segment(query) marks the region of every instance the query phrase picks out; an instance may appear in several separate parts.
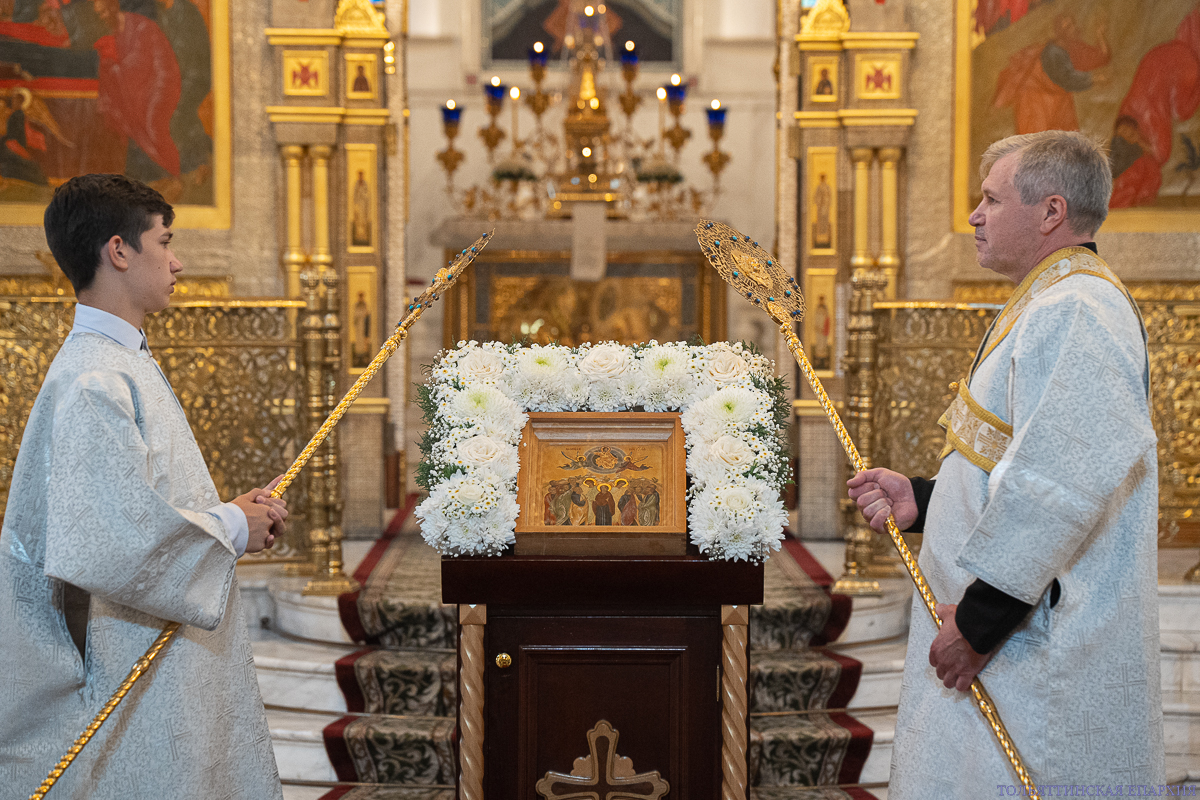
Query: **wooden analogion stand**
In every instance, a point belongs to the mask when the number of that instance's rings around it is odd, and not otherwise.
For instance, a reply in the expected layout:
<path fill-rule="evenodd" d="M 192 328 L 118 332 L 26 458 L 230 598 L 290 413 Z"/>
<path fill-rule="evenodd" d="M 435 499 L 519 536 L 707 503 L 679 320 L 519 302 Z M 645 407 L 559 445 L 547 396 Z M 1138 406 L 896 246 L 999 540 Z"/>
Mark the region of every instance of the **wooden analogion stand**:
<path fill-rule="evenodd" d="M 763 602 L 763 566 L 740 562 L 711 561 L 697 555 L 659 556 L 508 556 L 444 558 L 442 562 L 443 601 L 459 607 L 459 798 L 552 799 L 596 792 L 601 799 L 619 788 L 622 797 L 687 799 L 746 798 L 747 783 L 747 669 L 749 605 Z"/>

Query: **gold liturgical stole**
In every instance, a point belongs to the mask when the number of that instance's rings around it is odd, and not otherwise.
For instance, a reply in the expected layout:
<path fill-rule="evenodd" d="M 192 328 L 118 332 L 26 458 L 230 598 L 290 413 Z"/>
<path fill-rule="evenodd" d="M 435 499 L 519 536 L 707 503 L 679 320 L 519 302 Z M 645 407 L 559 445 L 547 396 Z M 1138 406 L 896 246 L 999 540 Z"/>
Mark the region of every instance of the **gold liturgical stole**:
<path fill-rule="evenodd" d="M 1140 322 L 1140 312 L 1128 291 L 1103 260 L 1089 249 L 1082 247 L 1069 247 L 1057 251 L 1046 258 L 1022 281 L 990 327 L 980 346 L 968 377 L 949 386 L 956 396 L 937 423 L 946 431 L 946 443 L 938 459 L 943 459 L 955 450 L 989 474 L 1003 456 L 1014 434 L 1012 426 L 984 408 L 972 398 L 968 388 L 969 382 L 979 364 L 1007 337 L 1030 302 L 1042 292 L 1068 277 L 1083 274 L 1098 277 L 1111 283 L 1124 293 Z"/>

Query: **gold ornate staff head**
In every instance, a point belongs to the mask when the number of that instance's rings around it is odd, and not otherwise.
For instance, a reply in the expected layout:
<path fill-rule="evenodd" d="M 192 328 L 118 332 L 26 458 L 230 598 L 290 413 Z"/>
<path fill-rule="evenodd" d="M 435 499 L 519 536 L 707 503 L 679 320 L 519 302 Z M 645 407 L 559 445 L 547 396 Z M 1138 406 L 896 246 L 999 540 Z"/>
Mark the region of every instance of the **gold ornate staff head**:
<path fill-rule="evenodd" d="M 695 229 L 698 241 L 705 255 L 724 280 L 735 288 L 748 301 L 762 308 L 779 324 L 799 322 L 803 319 L 805 308 L 801 290 L 794 278 L 788 274 L 784 267 L 749 237 L 723 223 L 702 219 Z"/>
<path fill-rule="evenodd" d="M 427 289 L 411 301 L 407 308 L 409 312 L 419 309 L 427 308 L 431 303 L 437 300 L 441 293 L 455 282 L 465 268 L 471 263 L 490 240 L 494 233 L 494 229 L 482 234 L 474 243 L 448 262 L 447 266 L 438 270 Z"/>

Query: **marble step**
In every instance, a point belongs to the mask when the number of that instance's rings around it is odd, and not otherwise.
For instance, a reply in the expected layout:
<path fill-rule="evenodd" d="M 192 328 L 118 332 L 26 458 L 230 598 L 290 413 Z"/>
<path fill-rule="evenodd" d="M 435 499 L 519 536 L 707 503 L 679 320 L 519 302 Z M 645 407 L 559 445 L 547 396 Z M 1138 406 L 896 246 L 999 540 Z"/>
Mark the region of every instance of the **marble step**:
<path fill-rule="evenodd" d="M 1164 737 L 1165 752 L 1171 756 L 1186 756 L 1192 759 L 1192 763 L 1200 771 L 1200 691 L 1164 691 L 1162 698 L 1163 703 Z"/>
<path fill-rule="evenodd" d="M 339 718 L 337 714 L 321 714 L 268 708 L 267 716 L 280 775 L 283 780 L 336 781 L 336 774 L 325 750 L 323 729 Z M 860 781 L 866 783 L 887 781 L 895 721 L 895 711 L 876 711 L 854 716 L 874 732 L 872 747 L 861 774 Z M 770 727 L 772 741 L 779 741 L 789 736 L 796 739 L 795 732 L 806 725 L 798 721 L 812 715 L 799 715 L 792 717 L 752 717 L 751 724 L 754 728 Z M 411 717 L 412 726 L 433 728 L 435 718 Z M 772 723 L 763 723 L 768 718 Z"/>

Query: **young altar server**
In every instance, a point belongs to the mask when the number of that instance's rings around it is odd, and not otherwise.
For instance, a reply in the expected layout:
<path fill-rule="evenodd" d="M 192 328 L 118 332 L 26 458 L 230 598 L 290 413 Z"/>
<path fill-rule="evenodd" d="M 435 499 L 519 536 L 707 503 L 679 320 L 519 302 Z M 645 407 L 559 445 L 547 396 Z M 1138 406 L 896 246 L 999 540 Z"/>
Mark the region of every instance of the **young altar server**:
<path fill-rule="evenodd" d="M 1148 413 L 1149 373 L 1145 331 L 1135 302 L 1096 251 L 1093 236 L 1106 217 L 1112 181 L 1106 153 L 1079 133 L 1049 131 L 1006 138 L 983 154 L 983 200 L 971 216 L 980 264 L 1018 284 L 1011 298 L 985 336 L 969 374 L 958 382 L 954 401 L 942 419 L 948 441 L 936 482 L 909 479 L 881 467 L 858 473 L 848 485 L 870 526 L 882 532 L 889 510 L 901 529 L 925 529 L 919 564 L 937 598 L 943 626 L 938 632 L 919 598 L 915 598 L 895 736 L 889 799 L 955 799 L 1025 793 L 967 689 L 979 674 L 1036 784 L 1128 794 L 1128 788 L 1165 783 L 1159 654 L 1156 539 L 1158 506 L 1156 439 Z"/>
<path fill-rule="evenodd" d="M 165 309 L 182 266 L 171 250 L 173 211 L 157 191 L 120 175 L 86 175 L 60 186 L 45 213 L 45 232 L 51 251 L 75 289 L 78 301 L 72 330 L 53 361 L 30 414 L 17 459 L 0 538 L 0 740 L 0 795 L 24 799 L 36 789 L 170 620 L 184 625 L 48 795 L 58 800 L 73 798 L 281 798 L 281 790 L 234 572 L 239 556 L 268 547 L 285 526 L 286 506 L 260 488 L 222 504 L 180 405 L 147 347 L 142 327 L 146 315 Z"/>

